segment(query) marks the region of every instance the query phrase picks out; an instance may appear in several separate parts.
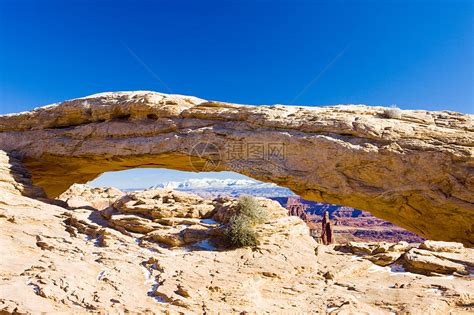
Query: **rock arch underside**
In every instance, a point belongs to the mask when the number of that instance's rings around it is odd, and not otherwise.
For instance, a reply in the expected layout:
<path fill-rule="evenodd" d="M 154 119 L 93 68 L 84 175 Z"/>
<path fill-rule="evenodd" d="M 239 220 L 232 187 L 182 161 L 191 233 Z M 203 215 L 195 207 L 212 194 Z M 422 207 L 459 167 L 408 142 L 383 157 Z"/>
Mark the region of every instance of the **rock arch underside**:
<path fill-rule="evenodd" d="M 43 188 L 49 197 L 56 197 L 74 183 L 85 183 L 105 172 L 142 167 L 165 168 L 188 171 L 234 171 L 256 179 L 287 187 L 297 194 L 309 200 L 341 204 L 364 210 L 430 239 L 462 242 L 471 248 L 474 244 L 474 120 L 472 115 L 449 112 L 433 112 L 421 110 L 399 110 L 359 105 L 309 107 L 276 105 L 268 106 L 251 106 L 204 100 L 194 97 L 140 91 L 104 93 L 38 108 L 30 112 L 0 116 L 0 149 L 20 159 L 32 175 L 33 183 Z"/>

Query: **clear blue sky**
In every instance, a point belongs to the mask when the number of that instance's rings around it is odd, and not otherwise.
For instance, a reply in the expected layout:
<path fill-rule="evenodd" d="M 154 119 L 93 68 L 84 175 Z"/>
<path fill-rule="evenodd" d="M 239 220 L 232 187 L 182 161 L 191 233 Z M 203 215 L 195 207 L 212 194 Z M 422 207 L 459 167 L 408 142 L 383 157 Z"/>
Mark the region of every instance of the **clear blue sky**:
<path fill-rule="evenodd" d="M 293 1 L 84 1 L 42 1 L 0 0 L 0 113 L 16 112 L 59 101 L 105 91 L 130 90 L 149 90 L 194 95 L 202 98 L 252 104 L 290 104 L 321 105 L 357 103 L 437 110 L 444 109 L 474 113 L 474 12 L 473 1 Z"/>

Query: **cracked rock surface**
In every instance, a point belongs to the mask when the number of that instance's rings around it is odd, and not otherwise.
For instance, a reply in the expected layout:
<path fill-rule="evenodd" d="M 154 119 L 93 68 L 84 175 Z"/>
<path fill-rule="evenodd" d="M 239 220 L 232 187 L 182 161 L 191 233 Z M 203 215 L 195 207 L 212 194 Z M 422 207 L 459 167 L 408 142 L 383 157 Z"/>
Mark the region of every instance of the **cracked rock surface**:
<path fill-rule="evenodd" d="M 222 228 L 235 210 L 236 201 L 230 198 L 205 199 L 192 195 L 160 189 L 120 196 L 107 208 L 100 210 L 91 209 L 90 202 L 110 201 L 109 190 L 72 187 L 66 194 L 70 199 L 77 192 L 89 205 L 71 207 L 64 203 L 36 196 L 36 191 L 21 168 L 12 168 L 17 160 L 0 161 L 0 232 L 0 313 L 81 313 L 85 312 L 122 313 L 126 312 L 151 313 L 165 312 L 190 314 L 219 313 L 231 314 L 245 312 L 270 313 L 348 313 L 389 314 L 398 313 L 459 314 L 472 312 L 474 285 L 472 280 L 473 250 L 454 243 L 428 241 L 420 245 L 377 243 L 355 243 L 327 246 L 318 245 L 309 235 L 308 227 L 297 217 L 287 217 L 286 210 L 273 201 L 261 198 L 257 201 L 271 213 L 268 220 L 255 228 L 262 239 L 257 247 L 234 249 L 226 247 L 221 238 Z M 212 205 L 212 211 L 189 211 L 190 205 Z M 35 198 L 22 195 L 21 191 L 34 192 Z M 370 259 L 378 255 L 387 255 L 391 258 Z M 22 185 L 15 182 L 14 178 L 22 179 Z"/>
<path fill-rule="evenodd" d="M 57 197 L 75 183 L 84 183 L 95 178 L 104 172 L 141 167 L 167 168 L 187 171 L 224 170 L 237 172 L 263 181 L 272 182 L 291 189 L 305 199 L 340 204 L 368 211 L 376 216 L 389 221 L 429 239 L 459 242 L 471 248 L 474 244 L 474 130 L 473 115 L 445 111 L 401 110 L 394 115 L 388 108 L 357 105 L 310 107 L 273 105 L 269 106 L 250 106 L 205 100 L 194 97 L 144 91 L 103 93 L 47 106 L 28 112 L 0 116 L 0 149 L 19 157 L 32 175 L 33 183 L 44 188 L 49 197 Z"/>

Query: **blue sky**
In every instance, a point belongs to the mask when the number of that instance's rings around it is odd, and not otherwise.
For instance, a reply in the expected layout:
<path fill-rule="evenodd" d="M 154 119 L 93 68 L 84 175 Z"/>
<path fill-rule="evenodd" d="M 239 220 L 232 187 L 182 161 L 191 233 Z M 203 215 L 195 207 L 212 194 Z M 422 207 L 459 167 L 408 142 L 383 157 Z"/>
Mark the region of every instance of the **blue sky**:
<path fill-rule="evenodd" d="M 390 106 L 394 104 L 405 109 L 451 110 L 474 113 L 474 25 L 473 1 L 239 1 L 17 1 L 0 0 L 0 114 L 28 110 L 37 106 L 106 91 L 129 90 L 151 90 L 192 95 L 207 99 L 220 100 L 249 104 L 289 104 L 324 105 L 349 103 Z M 112 181 L 131 177 L 128 171 Z"/>

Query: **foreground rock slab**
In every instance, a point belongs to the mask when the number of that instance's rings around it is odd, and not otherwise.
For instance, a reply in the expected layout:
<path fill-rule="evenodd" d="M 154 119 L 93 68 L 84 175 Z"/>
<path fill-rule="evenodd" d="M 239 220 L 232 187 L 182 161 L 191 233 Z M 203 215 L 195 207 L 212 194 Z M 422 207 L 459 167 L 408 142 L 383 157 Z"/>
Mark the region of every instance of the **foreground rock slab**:
<path fill-rule="evenodd" d="M 258 247 L 229 250 L 219 250 L 209 243 L 198 243 L 194 246 L 178 243 L 173 246 L 151 240 L 142 240 L 144 231 L 123 233 L 97 219 L 94 211 L 87 209 L 70 210 L 16 195 L 0 194 L 0 252 L 2 259 L 0 265 L 0 311 L 11 313 L 16 312 L 41 313 L 107 312 L 118 313 L 128 312 L 217 313 L 235 314 L 243 312 L 272 313 L 295 313 L 313 312 L 337 314 L 357 313 L 382 314 L 398 313 L 455 314 L 472 311 L 474 284 L 471 278 L 429 276 L 379 267 L 366 259 L 316 244 L 309 236 L 307 226 L 297 217 L 281 217 L 269 221 L 258 228 L 262 243 Z M 106 245 L 99 243 L 99 230 L 104 230 Z M 176 227 L 168 226 L 170 232 Z"/>
<path fill-rule="evenodd" d="M 420 244 L 409 244 L 405 242 L 400 242 L 396 244 L 382 243 L 373 243 L 351 242 L 341 245 L 336 245 L 335 249 L 342 252 L 351 253 L 368 260 L 379 266 L 388 266 L 392 269 L 402 269 L 414 273 L 433 276 L 439 275 L 474 276 L 474 249 L 464 248 L 462 244 L 427 240 Z"/>
<path fill-rule="evenodd" d="M 405 243 L 393 244 L 348 244 L 357 254 L 341 251 L 334 246 L 319 246 L 309 235 L 308 227 L 297 217 L 286 217 L 286 210 L 273 201 L 259 198 L 258 203 L 270 213 L 268 220 L 256 227 L 261 242 L 257 247 L 234 249 L 221 246 L 219 230 L 235 211 L 235 200 L 224 198 L 210 202 L 191 195 L 182 195 L 178 198 L 167 199 L 173 192 L 162 190 L 133 195 L 135 199 L 153 205 L 164 197 L 171 204 L 176 203 L 176 212 L 170 211 L 168 206 L 162 214 L 180 216 L 184 213 L 191 213 L 191 217 L 153 217 L 150 212 L 144 214 L 127 212 L 129 207 L 121 209 L 110 207 L 103 210 L 94 210 L 89 206 L 74 208 L 46 199 L 39 200 L 24 196 L 22 192 L 35 192 L 28 178 L 18 173 L 25 170 L 10 167 L 11 159 L 0 170 L 8 170 L 2 177 L 5 183 L 0 189 L 0 313 L 185 313 L 209 313 L 238 314 L 243 312 L 260 313 L 320 313 L 343 314 L 359 313 L 378 314 L 408 313 L 421 314 L 460 314 L 472 312 L 474 285 L 472 280 L 473 250 L 454 245 L 456 252 L 446 252 L 447 244 L 429 244 L 436 252 Z M 396 263 L 383 267 L 373 264 L 366 256 L 395 253 L 402 255 L 416 249 L 443 260 L 454 261 L 465 266 L 469 273 L 437 276 L 429 276 L 406 271 Z M 183 200 L 213 205 L 215 209 L 199 218 L 192 212 L 183 212 L 178 208 L 184 206 Z M 86 188 L 75 192 L 96 201 L 111 196 L 100 189 L 90 190 Z M 159 232 L 168 238 L 147 237 Z M 22 178 L 22 184 L 15 183 L 15 178 Z M 174 243 L 166 242 L 170 239 L 178 240 Z M 149 193 L 157 198 L 148 199 Z M 71 189 L 69 197 L 74 197 Z"/>
<path fill-rule="evenodd" d="M 58 200 L 64 201 L 68 207 L 73 208 L 87 208 L 87 207 L 98 210 L 102 210 L 107 208 L 113 204 L 118 198 L 123 196 L 125 194 L 123 192 L 115 188 L 93 188 L 89 186 L 85 185 L 77 184 L 73 184 L 69 189 L 59 196 Z"/>
<path fill-rule="evenodd" d="M 95 178 L 104 172 L 140 167 L 160 167 L 189 171 L 224 170 L 238 172 L 259 180 L 272 182 L 291 189 L 305 199 L 346 205 L 368 211 L 429 239 L 460 242 L 468 246 L 474 246 L 474 129 L 473 116 L 451 112 L 432 112 L 420 110 L 394 111 L 386 108 L 357 105 L 317 107 L 283 106 L 248 106 L 204 100 L 195 97 L 139 91 L 98 94 L 36 109 L 30 112 L 0 116 L 0 149 L 16 155 L 31 172 L 34 183 L 44 188 L 50 197 L 58 196 L 74 183 L 84 183 Z"/>

